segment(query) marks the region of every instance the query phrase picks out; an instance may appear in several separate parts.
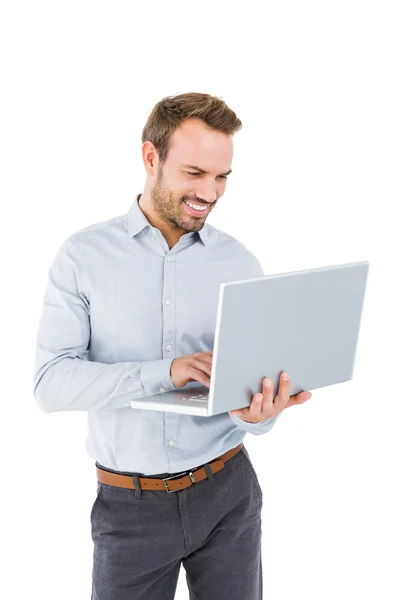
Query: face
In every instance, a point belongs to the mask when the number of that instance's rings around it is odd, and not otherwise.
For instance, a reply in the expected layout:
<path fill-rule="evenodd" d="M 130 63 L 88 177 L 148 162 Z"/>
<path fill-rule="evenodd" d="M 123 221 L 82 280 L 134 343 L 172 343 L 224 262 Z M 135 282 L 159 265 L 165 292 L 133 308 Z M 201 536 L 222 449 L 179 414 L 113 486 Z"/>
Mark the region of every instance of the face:
<path fill-rule="evenodd" d="M 170 141 L 171 145 L 166 162 L 162 165 L 158 162 L 157 172 L 151 192 L 154 212 L 167 224 L 174 230 L 182 230 L 186 232 L 201 230 L 208 216 L 225 190 L 228 175 L 231 168 L 233 149 L 232 136 L 210 129 L 200 119 L 186 119 L 173 134 Z M 205 209 L 197 210 L 188 206 L 187 201 Z"/>

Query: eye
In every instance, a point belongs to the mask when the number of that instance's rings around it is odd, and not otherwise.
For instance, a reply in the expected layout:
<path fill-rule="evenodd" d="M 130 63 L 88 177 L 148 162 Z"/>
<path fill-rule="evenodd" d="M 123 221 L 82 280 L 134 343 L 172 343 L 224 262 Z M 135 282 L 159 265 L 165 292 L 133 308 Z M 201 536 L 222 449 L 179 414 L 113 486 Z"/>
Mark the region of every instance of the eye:
<path fill-rule="evenodd" d="M 190 172 L 186 172 L 190 175 L 196 176 L 201 175 L 200 173 Z M 227 177 L 225 176 L 218 176 L 218 177 L 223 179 L 227 179 Z"/>

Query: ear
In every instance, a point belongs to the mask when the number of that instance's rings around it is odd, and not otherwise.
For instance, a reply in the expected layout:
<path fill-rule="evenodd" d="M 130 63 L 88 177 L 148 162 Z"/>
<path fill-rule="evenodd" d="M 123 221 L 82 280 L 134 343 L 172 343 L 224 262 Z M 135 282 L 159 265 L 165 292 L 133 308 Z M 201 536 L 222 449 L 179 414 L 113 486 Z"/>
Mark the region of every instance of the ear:
<path fill-rule="evenodd" d="M 156 149 L 153 143 L 149 141 L 145 141 L 142 146 L 142 157 L 145 169 L 147 174 L 151 177 L 155 177 L 157 171 L 158 161 L 158 154 Z"/>

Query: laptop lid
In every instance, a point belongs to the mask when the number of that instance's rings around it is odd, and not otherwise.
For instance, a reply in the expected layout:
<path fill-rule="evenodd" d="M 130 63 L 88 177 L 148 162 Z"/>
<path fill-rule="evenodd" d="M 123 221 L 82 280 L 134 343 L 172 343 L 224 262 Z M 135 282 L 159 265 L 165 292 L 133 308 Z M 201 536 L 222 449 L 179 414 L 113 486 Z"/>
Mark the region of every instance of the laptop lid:
<path fill-rule="evenodd" d="M 363 261 L 292 272 L 275 274 L 259 278 L 221 284 L 213 352 L 212 373 L 208 413 L 213 415 L 248 406 L 254 394 L 261 391 L 263 377 L 272 378 L 274 397 L 278 391 L 279 376 L 286 370 L 290 377 L 290 395 L 350 380 L 352 377 L 369 265 L 369 261 Z"/>

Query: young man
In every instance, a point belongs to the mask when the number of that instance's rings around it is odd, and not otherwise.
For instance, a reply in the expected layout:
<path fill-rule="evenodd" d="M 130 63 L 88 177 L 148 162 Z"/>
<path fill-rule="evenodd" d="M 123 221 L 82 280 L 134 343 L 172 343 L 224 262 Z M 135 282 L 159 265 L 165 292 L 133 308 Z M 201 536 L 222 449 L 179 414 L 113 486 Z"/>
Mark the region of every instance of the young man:
<path fill-rule="evenodd" d="M 92 600 L 159 600 L 174 597 L 180 566 L 184 566 L 190 594 L 198 600 L 254 600 L 262 598 L 261 529 L 262 490 L 243 442 L 246 432 L 258 435 L 268 432 L 285 407 L 306 401 L 311 395 L 307 391 L 290 398 L 283 376 L 275 400 L 267 379 L 249 407 L 206 418 L 180 414 L 132 409 L 129 400 L 184 386 L 192 380 L 210 385 L 213 339 L 220 283 L 264 275 L 258 259 L 234 238 L 205 223 L 224 193 L 232 162 L 234 133 L 242 127 L 239 118 L 221 99 L 197 92 L 165 98 L 156 104 L 144 126 L 142 152 L 147 178 L 143 193 L 138 195 L 128 213 L 78 231 L 64 241 L 51 265 L 37 337 L 34 392 L 38 405 L 46 412 L 69 410 L 88 411 L 87 451 L 96 463 L 98 487 L 91 515 L 93 547 Z"/>

